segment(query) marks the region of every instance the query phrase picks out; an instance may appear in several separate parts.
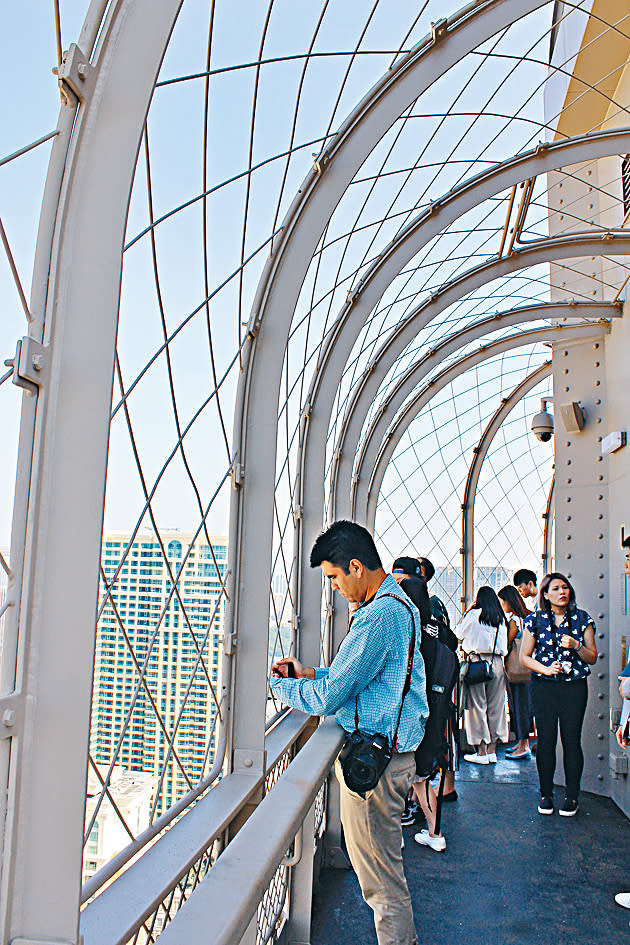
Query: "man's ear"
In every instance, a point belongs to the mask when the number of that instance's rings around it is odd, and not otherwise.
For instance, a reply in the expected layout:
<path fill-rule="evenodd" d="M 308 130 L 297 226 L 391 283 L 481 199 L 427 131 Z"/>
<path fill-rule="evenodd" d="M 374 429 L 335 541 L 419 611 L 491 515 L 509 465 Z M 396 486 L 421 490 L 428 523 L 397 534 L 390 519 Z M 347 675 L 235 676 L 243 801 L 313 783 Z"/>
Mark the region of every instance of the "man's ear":
<path fill-rule="evenodd" d="M 363 577 L 365 569 L 361 561 L 357 559 L 351 559 L 349 563 L 349 570 L 350 574 L 351 574 L 359 579 Z"/>

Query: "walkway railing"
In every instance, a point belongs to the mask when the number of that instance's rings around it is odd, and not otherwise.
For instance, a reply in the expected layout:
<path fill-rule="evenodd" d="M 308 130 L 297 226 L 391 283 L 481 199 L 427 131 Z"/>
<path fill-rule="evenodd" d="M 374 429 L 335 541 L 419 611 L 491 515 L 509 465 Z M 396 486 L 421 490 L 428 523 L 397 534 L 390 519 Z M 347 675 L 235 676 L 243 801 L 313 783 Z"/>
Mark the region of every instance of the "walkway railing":
<path fill-rule="evenodd" d="M 249 932 L 245 941 L 258 945 L 277 940 L 277 932 L 285 921 L 293 871 L 300 865 L 312 876 L 312 861 L 323 832 L 326 779 L 344 737 L 334 720 L 326 720 L 309 739 L 312 719 L 293 710 L 266 736 L 266 774 L 229 773 L 147 851 L 83 910 L 80 926 L 85 945 L 123 945 L 156 941 L 159 934 L 161 944 L 207 941 L 217 945 L 235 945 Z M 264 798 L 247 817 L 262 792 Z M 310 889 L 307 898 L 310 922 Z"/>

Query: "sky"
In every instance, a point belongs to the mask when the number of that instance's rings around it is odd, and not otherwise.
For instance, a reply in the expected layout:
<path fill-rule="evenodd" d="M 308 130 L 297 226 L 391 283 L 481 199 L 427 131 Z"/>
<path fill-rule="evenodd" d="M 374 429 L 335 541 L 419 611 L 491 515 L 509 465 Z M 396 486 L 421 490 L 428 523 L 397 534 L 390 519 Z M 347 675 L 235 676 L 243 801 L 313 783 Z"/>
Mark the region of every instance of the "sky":
<path fill-rule="evenodd" d="M 241 297 L 238 278 L 231 278 L 210 304 L 216 375 L 228 374 L 220 389 L 221 414 L 213 398 L 186 436 L 186 457 L 204 507 L 217 489 L 208 520 L 210 532 L 226 532 L 230 489 L 223 481 L 228 460 L 221 424 L 231 439 L 233 403 L 238 373 L 232 362 L 238 341 L 239 321 L 245 323 L 265 256 L 264 246 L 273 223 L 271 209 L 280 221 L 320 144 L 305 147 L 288 169 L 282 198 L 276 202 L 283 170 L 279 165 L 265 165 L 253 179 L 249 193 L 241 174 L 247 163 L 254 70 L 219 72 L 231 63 L 256 61 L 267 5 L 248 0 L 216 6 L 213 96 L 207 125 L 211 149 L 208 184 L 236 178 L 209 198 L 209 286 L 216 287 L 239 267 L 243 208 L 249 202 L 246 254 L 255 254 L 244 273 Z M 6 90 L 19 86 L 19 94 L 5 95 L 1 158 L 54 129 L 59 107 L 57 83 L 51 71 L 57 57 L 52 2 L 41 1 L 36 11 L 12 4 L 5 16 L 0 65 Z M 200 192 L 201 186 L 201 118 L 204 106 L 204 81 L 195 80 L 157 89 L 148 127 L 155 218 Z M 177 439 L 165 358 L 159 358 L 127 399 L 147 482 L 159 481 L 154 503 L 159 525 L 193 529 L 199 520 L 198 498 L 178 454 L 160 479 L 160 471 Z M 332 56 L 317 58 L 310 64 L 295 127 L 295 141 L 307 143 L 341 120 L 392 59 L 391 53 L 358 57 L 348 78 L 344 82 L 345 60 Z M 125 252 L 119 342 L 121 364 L 126 390 L 163 340 L 149 241 L 145 236 Z M 202 290 L 201 214 L 198 203 L 156 228 L 156 246 L 166 329 L 171 331 L 199 306 Z M 0 212 L 27 297 L 30 285 L 37 221 L 51 144 L 47 144 L 0 168 Z M 288 144 L 302 60 L 279 63 L 259 74 L 259 116 L 252 141 L 253 163 L 263 162 Z M 314 52 L 350 49 L 357 43 L 362 23 L 369 19 L 364 45 L 371 50 L 396 50 L 413 4 L 380 5 L 371 21 L 368 0 L 359 0 L 356 18 L 344 16 L 343 4 L 331 4 L 314 44 Z M 172 347 L 172 374 L 181 425 L 185 426 L 212 389 L 205 318 L 197 316 L 185 325 Z M 112 422 L 105 529 L 131 529 L 144 500 L 122 408 Z M 163 80 L 204 69 L 209 4 L 204 0 L 186 0 L 159 76 Z M 8 382 L 0 386 L 0 426 L 3 446 L 0 473 L 0 548 L 8 546 L 21 392 Z M 319 12 L 316 5 L 295 6 L 292 0 L 277 0 L 266 35 L 264 53 L 269 59 L 307 50 Z M 492 74 L 477 86 L 470 79 L 477 65 L 466 61 L 427 93 L 423 110 L 439 112 L 461 82 L 458 108 L 463 114 L 476 108 L 480 96 L 494 93 Z M 450 136 L 457 135 L 465 119 L 452 117 L 438 133 L 439 119 L 426 117 L 396 143 L 396 158 L 403 167 L 417 152 L 418 135 L 429 140 L 423 161 L 440 163 Z M 5 257 L 0 252 L 0 355 L 10 358 L 27 327 Z M 348 248 L 331 246 L 312 285 L 323 286 L 340 265 L 350 272 L 368 244 L 359 234 Z M 141 151 L 129 213 L 128 240 L 148 224 L 146 162 Z M 60 0 L 63 47 L 78 37 L 86 0 Z M 465 134 L 459 153 L 473 157 L 491 139 L 498 120 L 488 117 Z M 347 194 L 334 218 L 338 233 L 352 220 L 369 190 L 368 183 Z M 527 45 L 529 27 L 544 33 L 543 14 L 514 28 L 512 41 Z M 497 62 L 506 83 L 503 95 L 518 94 L 509 56 Z M 453 183 L 463 167 L 453 162 L 429 196 L 436 196 Z M 442 5 L 432 1 L 408 43 L 421 36 Z M 364 216 L 376 218 L 389 199 L 385 190 Z M 389 137 L 366 163 L 365 174 L 378 165 Z M 325 89 L 342 88 L 334 109 Z M 500 156 L 506 146 L 498 140 L 487 160 Z M 411 197 L 402 192 L 396 207 L 408 208 Z M 541 67 L 535 62 L 528 68 L 531 82 Z M 301 349 L 296 343 L 296 371 L 300 370 Z M 23 49 L 28 49 L 29 68 L 25 70 Z M 341 283 L 334 305 L 347 289 Z M 116 384 L 113 404 L 121 397 Z M 318 332 L 311 331 L 311 350 Z M 249 30 L 239 28 L 246 17 Z"/>

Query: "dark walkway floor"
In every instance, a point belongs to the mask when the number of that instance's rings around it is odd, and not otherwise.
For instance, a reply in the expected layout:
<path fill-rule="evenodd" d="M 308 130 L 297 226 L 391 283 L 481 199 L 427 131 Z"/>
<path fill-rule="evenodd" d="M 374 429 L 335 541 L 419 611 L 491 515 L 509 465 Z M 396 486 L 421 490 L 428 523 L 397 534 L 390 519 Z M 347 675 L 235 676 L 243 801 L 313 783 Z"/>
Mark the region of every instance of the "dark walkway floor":
<path fill-rule="evenodd" d="M 500 759 L 496 766 L 478 767 L 462 762 L 457 778 L 458 802 L 443 807 L 443 832 L 447 839 L 447 850 L 440 854 L 414 844 L 413 835 L 419 828 L 405 827 L 405 865 L 421 945 L 616 945 L 630 942 L 630 912 L 614 904 L 614 893 L 630 889 L 630 827 L 626 818 L 611 801 L 582 793 L 579 813 L 574 818 L 542 817 L 537 812 L 537 780 L 535 762 L 512 762 Z M 371 910 L 363 903 L 354 872 L 323 871 L 315 900 L 311 945 L 372 945 L 376 943 Z M 564 795 L 558 788 L 556 802 Z"/>

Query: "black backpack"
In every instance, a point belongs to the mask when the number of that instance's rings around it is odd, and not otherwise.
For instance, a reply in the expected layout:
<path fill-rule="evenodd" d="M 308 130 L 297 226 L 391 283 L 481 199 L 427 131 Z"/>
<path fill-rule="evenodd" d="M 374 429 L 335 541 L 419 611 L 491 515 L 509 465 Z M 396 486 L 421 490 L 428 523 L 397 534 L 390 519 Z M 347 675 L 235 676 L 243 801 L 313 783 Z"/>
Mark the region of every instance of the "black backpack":
<path fill-rule="evenodd" d="M 423 627 L 420 647 L 425 666 L 427 699 L 429 712 L 422 741 L 415 752 L 416 768 L 419 775 L 427 776 L 427 783 L 440 769 L 442 773 L 438 795 L 438 802 L 436 822 L 436 832 L 440 829 L 441 803 L 449 746 L 448 735 L 449 723 L 453 733 L 457 734 L 456 715 L 456 708 L 453 698 L 453 691 L 459 679 L 459 662 L 455 653 L 439 639 L 439 627 L 433 622 Z"/>

